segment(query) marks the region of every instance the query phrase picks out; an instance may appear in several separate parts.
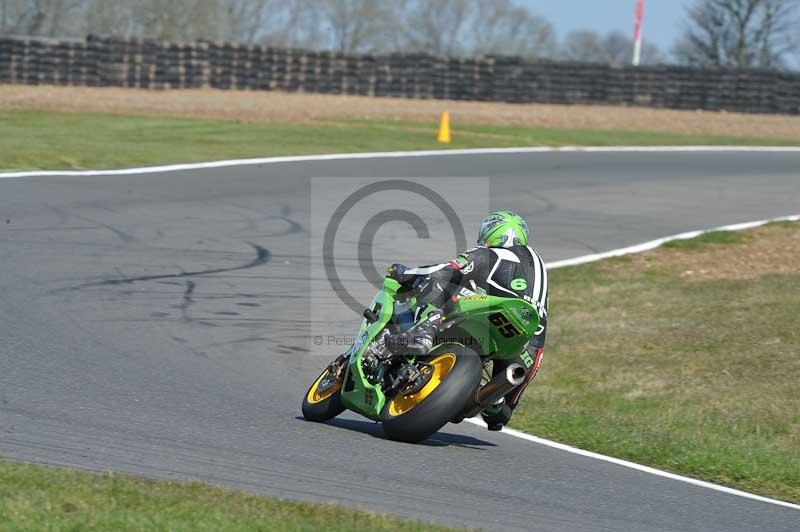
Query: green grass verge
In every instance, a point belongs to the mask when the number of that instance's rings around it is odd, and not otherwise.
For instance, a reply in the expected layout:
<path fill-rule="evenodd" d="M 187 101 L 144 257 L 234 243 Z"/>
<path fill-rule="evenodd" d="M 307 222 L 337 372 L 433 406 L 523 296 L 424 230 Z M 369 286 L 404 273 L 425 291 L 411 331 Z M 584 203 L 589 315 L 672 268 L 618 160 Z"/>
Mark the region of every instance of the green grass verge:
<path fill-rule="evenodd" d="M 277 501 L 196 483 L 188 484 L 152 481 L 120 475 L 94 474 L 58 468 L 20 464 L 0 461 L 0 529 L 5 531 L 38 530 L 61 531 L 96 530 L 246 531 L 257 530 L 306 531 L 406 531 L 453 530 L 421 523 L 408 521 L 370 512 L 347 510 L 336 506 Z"/>
<path fill-rule="evenodd" d="M 793 229 L 797 227 L 798 222 L 794 221 L 775 221 L 767 223 L 765 227 L 776 227 L 788 229 Z"/>
<path fill-rule="evenodd" d="M 800 296 L 800 275 L 766 275 L 750 280 L 684 280 L 677 268 L 669 268 L 671 249 L 660 249 L 645 257 L 619 259 L 551 271 L 551 327 L 542 371 L 516 412 L 511 427 L 585 449 L 791 501 L 800 503 Z M 742 233 L 716 233 L 673 247 L 699 254 L 712 254 L 765 237 Z M 772 236 L 787 230 L 800 231 L 800 223 L 773 224 Z"/>
<path fill-rule="evenodd" d="M 358 152 L 439 149 L 445 147 L 435 141 L 435 123 L 347 120 L 295 124 L 275 123 L 243 123 L 234 121 L 89 114 L 60 113 L 28 110 L 0 110 L 0 170 L 108 168 L 266 156 Z M 800 145 L 800 141 L 686 136 L 646 132 L 590 131 L 466 125 L 455 127 L 452 148 L 582 145 L 779 145 Z"/>
<path fill-rule="evenodd" d="M 688 251 L 697 251 L 705 249 L 709 245 L 722 245 L 741 244 L 749 241 L 749 236 L 747 233 L 734 231 L 715 231 L 703 234 L 695 238 L 671 241 L 663 244 L 663 247 L 669 249 L 678 249 Z"/>

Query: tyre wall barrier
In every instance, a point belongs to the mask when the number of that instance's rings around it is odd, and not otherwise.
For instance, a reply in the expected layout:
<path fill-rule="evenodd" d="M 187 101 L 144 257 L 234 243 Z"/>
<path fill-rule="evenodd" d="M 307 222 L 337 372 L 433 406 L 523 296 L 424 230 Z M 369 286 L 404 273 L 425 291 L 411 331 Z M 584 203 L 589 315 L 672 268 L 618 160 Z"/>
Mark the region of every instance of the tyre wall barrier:
<path fill-rule="evenodd" d="M 89 35 L 85 41 L 61 41 L 52 39 L 0 37 L 0 83 L 144 88 L 151 89 L 206 88 L 241 90 L 265 90 L 388 97 L 485 101 L 521 103 L 600 104 L 679 109 L 723 110 L 749 113 L 800 114 L 800 74 L 765 70 L 701 69 L 669 65 L 628 67 L 568 62 L 533 61 L 515 57 L 491 56 L 468 58 L 446 58 L 417 53 L 395 53 L 386 55 L 344 54 L 205 41 L 176 43 L 144 39 L 122 39 Z"/>

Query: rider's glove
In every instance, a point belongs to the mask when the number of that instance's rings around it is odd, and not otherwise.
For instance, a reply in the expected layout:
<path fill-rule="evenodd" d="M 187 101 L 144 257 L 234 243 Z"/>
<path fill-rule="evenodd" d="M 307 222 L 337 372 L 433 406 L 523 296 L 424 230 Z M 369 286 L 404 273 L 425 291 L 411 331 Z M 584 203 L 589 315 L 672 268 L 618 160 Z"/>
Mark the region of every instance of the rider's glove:
<path fill-rule="evenodd" d="M 441 314 L 437 312 L 431 313 L 429 318 L 422 322 L 410 331 L 406 331 L 390 336 L 386 341 L 386 345 L 390 352 L 396 355 L 401 355 L 412 354 L 416 356 L 422 356 L 428 353 L 433 345 L 434 338 L 439 331 L 439 325 L 441 321 Z"/>
<path fill-rule="evenodd" d="M 487 425 L 489 431 L 499 431 L 509 422 L 512 415 L 512 408 L 503 401 L 498 404 L 490 405 L 480 414 Z"/>
<path fill-rule="evenodd" d="M 416 356 L 422 356 L 426 354 L 432 346 L 435 335 L 437 331 L 433 328 L 428 326 L 421 326 L 412 331 L 405 331 L 391 336 L 386 340 L 386 344 L 390 352 L 396 355 L 405 355 L 412 354 Z"/>

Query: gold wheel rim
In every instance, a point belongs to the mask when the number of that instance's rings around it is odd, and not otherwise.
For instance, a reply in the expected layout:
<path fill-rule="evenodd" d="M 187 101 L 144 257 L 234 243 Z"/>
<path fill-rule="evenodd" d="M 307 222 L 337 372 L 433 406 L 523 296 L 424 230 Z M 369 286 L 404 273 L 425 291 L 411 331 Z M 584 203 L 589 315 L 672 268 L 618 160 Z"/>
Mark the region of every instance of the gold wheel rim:
<path fill-rule="evenodd" d="M 428 362 L 433 368 L 433 374 L 429 382 L 419 391 L 415 393 L 407 395 L 397 395 L 389 402 L 388 411 L 391 416 L 398 416 L 406 413 L 425 400 L 443 381 L 452 370 L 455 365 L 456 357 L 454 353 L 445 353 Z"/>
<path fill-rule="evenodd" d="M 311 404 L 319 403 L 327 399 L 332 396 L 341 389 L 343 383 L 338 382 L 332 386 L 321 391 L 320 392 L 319 387 L 323 379 L 330 374 L 329 369 L 325 369 L 310 388 L 307 395 L 307 402 Z"/>

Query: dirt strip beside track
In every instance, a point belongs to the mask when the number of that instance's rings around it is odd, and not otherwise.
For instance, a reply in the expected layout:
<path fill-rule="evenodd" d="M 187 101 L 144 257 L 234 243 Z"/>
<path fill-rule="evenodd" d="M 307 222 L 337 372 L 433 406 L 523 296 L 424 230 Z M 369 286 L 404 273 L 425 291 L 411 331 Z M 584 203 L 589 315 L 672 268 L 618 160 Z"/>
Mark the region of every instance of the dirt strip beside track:
<path fill-rule="evenodd" d="M 435 121 L 442 110 L 450 110 L 455 124 L 482 124 L 566 129 L 644 131 L 697 135 L 750 137 L 791 139 L 800 137 L 800 116 L 755 115 L 720 112 L 685 111 L 605 106 L 519 104 L 387 98 L 271 92 L 223 91 L 211 89 L 160 91 L 135 89 L 0 85 L 0 109 L 36 109 L 56 111 L 89 112 L 224 119 L 252 122 L 304 122 L 335 119 L 355 119 Z"/>

